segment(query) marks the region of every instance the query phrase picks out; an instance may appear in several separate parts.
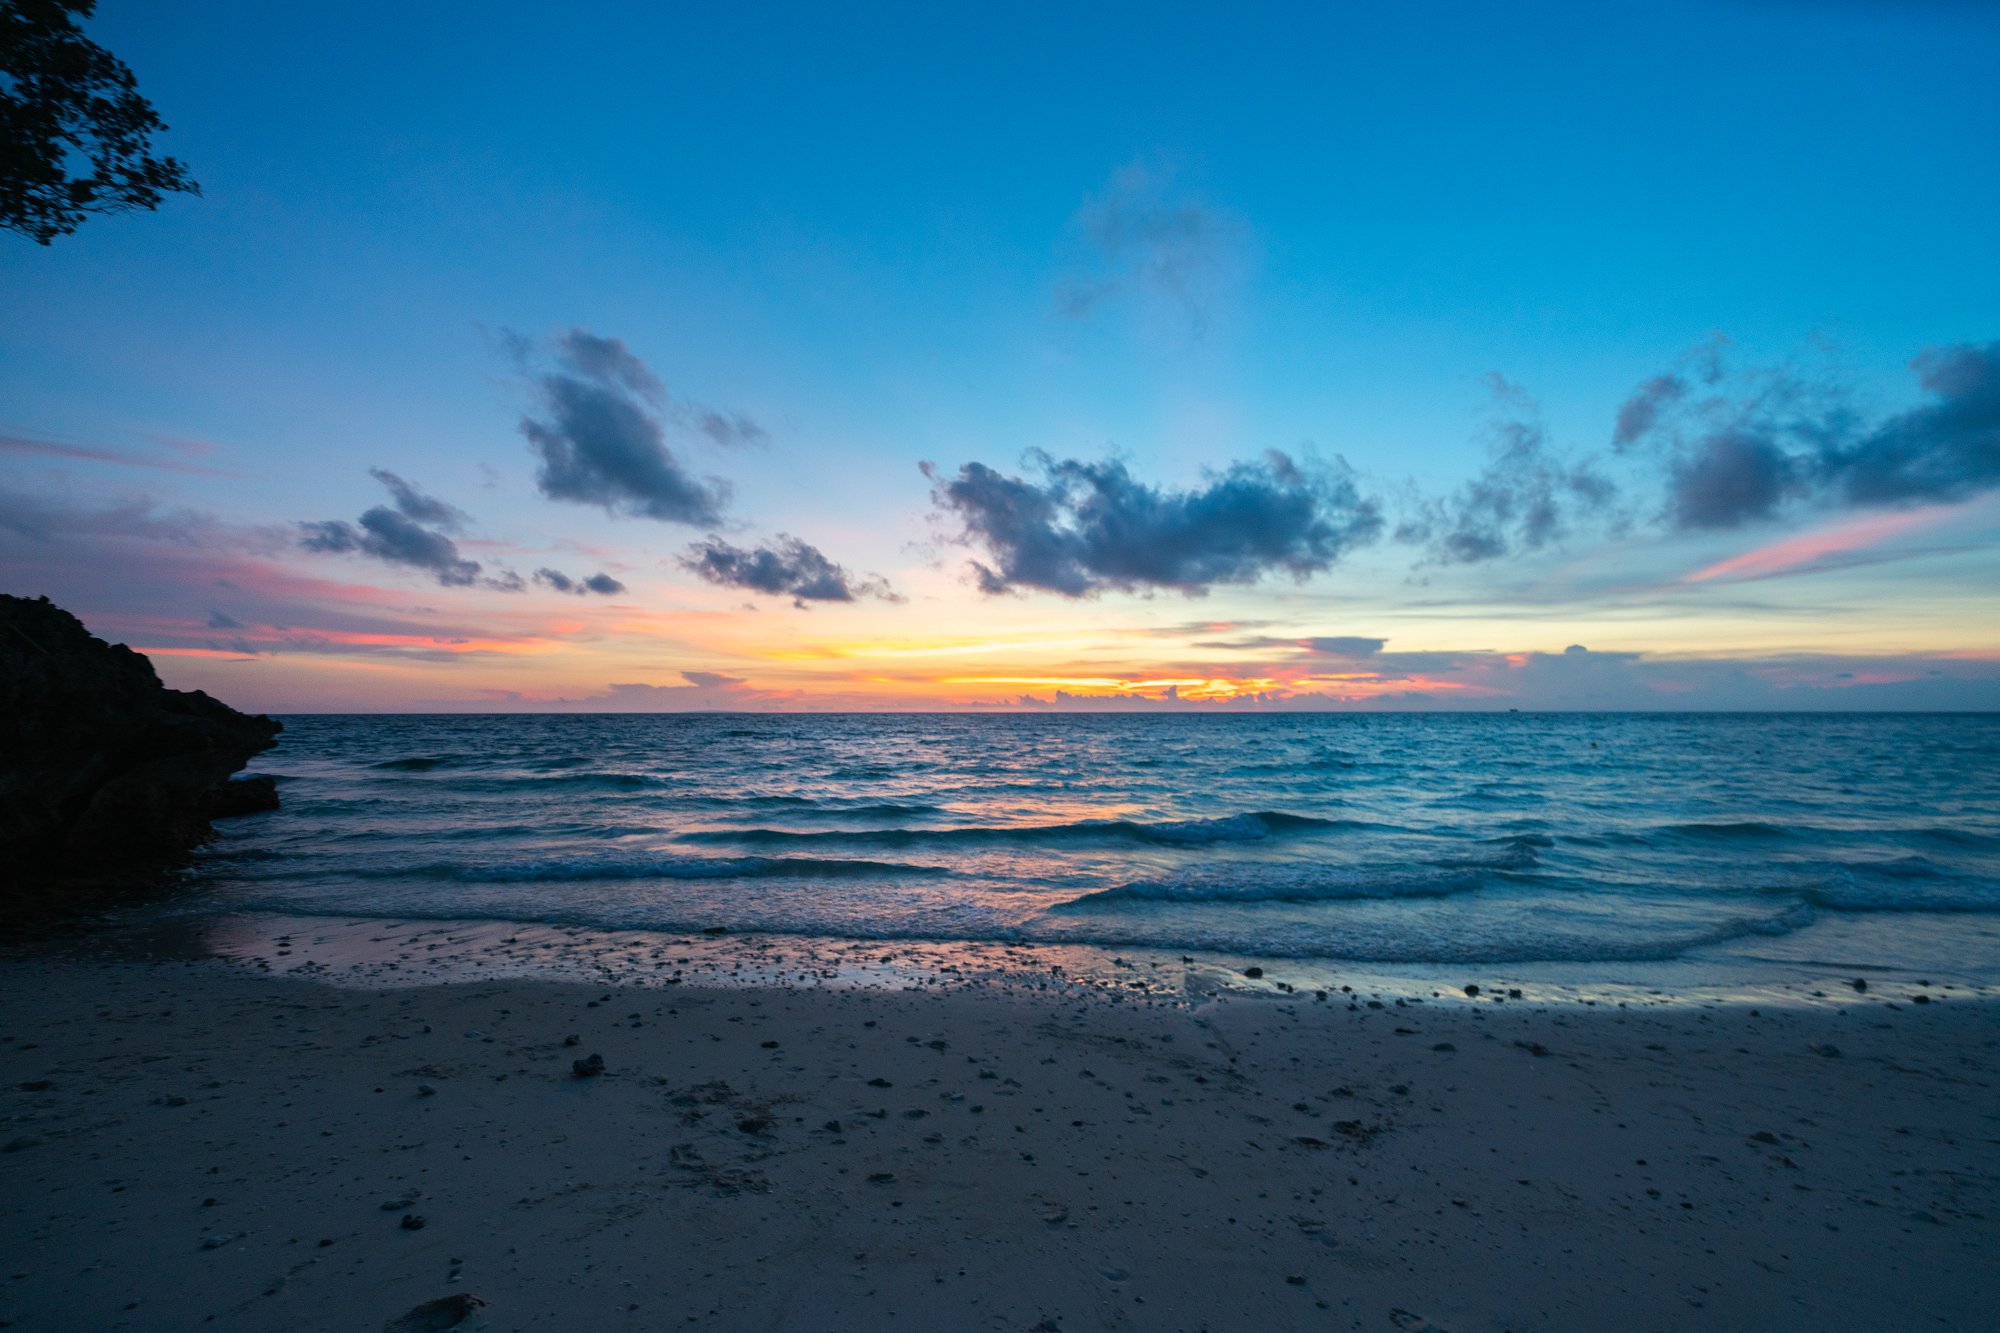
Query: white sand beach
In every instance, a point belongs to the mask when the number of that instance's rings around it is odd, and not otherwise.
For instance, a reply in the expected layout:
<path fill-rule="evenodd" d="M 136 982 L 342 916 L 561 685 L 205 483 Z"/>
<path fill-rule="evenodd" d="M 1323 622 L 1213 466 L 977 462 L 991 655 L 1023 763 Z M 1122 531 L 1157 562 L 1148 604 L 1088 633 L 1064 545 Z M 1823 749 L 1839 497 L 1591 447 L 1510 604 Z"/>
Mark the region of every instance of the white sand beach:
<path fill-rule="evenodd" d="M 0 1322 L 19 1329 L 295 1329 L 1190 1330 L 1993 1329 L 2000 1296 L 2000 1011 L 1958 989 L 1891 982 L 1836 997 L 1758 1004 L 1552 1004 L 1441 990 L 1425 1001 L 1288 993 L 1122 998 L 1104 987 L 976 982 L 948 991 L 691 984 L 616 988 L 524 980 L 347 989 L 217 961 L 93 961 L 22 952 L 0 965 Z M 595 1054 L 605 1072 L 579 1078 L 573 1063 Z"/>

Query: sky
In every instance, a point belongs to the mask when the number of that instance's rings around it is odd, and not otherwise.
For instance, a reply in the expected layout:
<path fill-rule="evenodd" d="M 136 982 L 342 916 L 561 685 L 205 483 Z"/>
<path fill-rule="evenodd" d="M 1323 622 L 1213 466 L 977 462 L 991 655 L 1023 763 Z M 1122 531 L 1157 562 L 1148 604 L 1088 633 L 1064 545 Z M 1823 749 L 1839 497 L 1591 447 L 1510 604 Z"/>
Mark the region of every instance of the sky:
<path fill-rule="evenodd" d="M 0 589 L 55 598 L 101 636 L 147 652 L 165 680 L 258 712 L 820 709 L 1997 709 L 2000 692 L 2000 6 L 1967 2 L 958 6 L 291 6 L 102 0 L 87 32 L 130 64 L 203 191 L 39 245 L 0 233 Z"/>

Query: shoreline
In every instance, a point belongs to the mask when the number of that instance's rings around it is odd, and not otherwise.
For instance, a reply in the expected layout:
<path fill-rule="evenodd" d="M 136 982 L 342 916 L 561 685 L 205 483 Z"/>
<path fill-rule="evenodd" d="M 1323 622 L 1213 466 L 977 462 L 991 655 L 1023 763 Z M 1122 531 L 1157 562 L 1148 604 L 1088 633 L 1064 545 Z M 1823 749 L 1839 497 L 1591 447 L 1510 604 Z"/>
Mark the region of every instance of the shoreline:
<path fill-rule="evenodd" d="M 939 972 L 852 984 L 731 974 L 757 947 L 728 938 L 673 986 L 497 978 L 269 976 L 247 959 L 88 957 L 43 946 L 0 954 L 0 1192 L 1 1318 L 18 1327 L 379 1329 L 427 1302 L 466 1292 L 485 1300 L 458 1327 L 808 1329 L 1596 1329 L 1988 1327 L 2000 1231 L 2000 1002 L 1941 990 L 1923 1005 L 1877 987 L 1830 1002 L 1593 1003 L 1543 994 L 1316 998 L 1272 991 L 1273 974 L 1193 994 Z M 573 1077 L 573 1059 L 603 1054 L 602 1077 Z M 395 946 L 435 957 L 446 941 L 419 937 Z"/>
<path fill-rule="evenodd" d="M 1812 1007 L 1962 1000 L 2000 1001 L 2000 938 L 1981 922 L 1968 938 L 1963 917 L 1938 916 L 1934 928 L 1960 940 L 1959 958 L 1948 965 L 1934 942 L 1922 962 L 1882 957 L 1879 923 L 1869 918 L 1818 926 L 1835 948 L 1781 950 L 1790 940 L 1711 948 L 1668 960 L 1394 963 L 1040 941 L 838 937 L 716 928 L 698 933 L 465 917 L 391 918 L 153 905 L 105 915 L 70 932 L 17 946 L 16 951 L 115 961 L 219 960 L 272 976 L 296 976 L 342 987 L 380 988 L 515 980 L 644 987 L 687 985 L 824 989 L 949 990 L 984 987 L 1101 991 L 1119 999 L 1205 1003 L 1215 998 L 1323 998 L 1336 1006 L 1372 998 L 1418 1001 L 1456 995 L 1472 984 L 1487 1003 L 1523 1002 L 1557 1005 L 1798 1005 Z"/>

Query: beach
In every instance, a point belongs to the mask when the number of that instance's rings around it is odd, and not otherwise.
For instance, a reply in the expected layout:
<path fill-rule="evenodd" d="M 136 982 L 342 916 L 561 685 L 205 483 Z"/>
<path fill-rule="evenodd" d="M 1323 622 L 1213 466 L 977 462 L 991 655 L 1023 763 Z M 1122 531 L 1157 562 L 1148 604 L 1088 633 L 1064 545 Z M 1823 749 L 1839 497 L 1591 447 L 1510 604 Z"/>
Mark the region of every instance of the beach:
<path fill-rule="evenodd" d="M 1772 986 L 1750 997 L 1523 991 L 1474 966 L 1457 987 L 1421 980 L 1367 992 L 1294 986 L 1282 961 L 1237 970 L 1106 956 L 1107 976 L 1079 982 L 1052 955 L 1014 950 L 1011 971 L 928 958 L 859 984 L 828 958 L 725 937 L 657 937 L 660 967 L 618 982 L 417 974 L 456 946 L 401 938 L 407 971 L 314 961 L 310 939 L 278 930 L 229 956 L 144 956 L 85 946 L 15 948 L 0 962 L 0 1321 L 22 1329 L 1211 1329 L 1991 1329 L 2000 1282 L 2000 1022 L 1987 989 L 1916 977 Z"/>

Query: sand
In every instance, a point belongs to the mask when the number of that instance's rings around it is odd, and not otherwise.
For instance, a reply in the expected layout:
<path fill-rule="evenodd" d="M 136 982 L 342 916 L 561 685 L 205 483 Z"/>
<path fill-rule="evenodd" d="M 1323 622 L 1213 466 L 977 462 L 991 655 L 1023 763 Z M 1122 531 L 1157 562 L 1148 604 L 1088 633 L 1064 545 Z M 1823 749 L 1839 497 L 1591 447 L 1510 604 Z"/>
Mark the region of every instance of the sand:
<path fill-rule="evenodd" d="M 618 987 L 520 980 L 357 988 L 220 961 L 96 961 L 42 950 L 0 956 L 0 1323 L 25 1329 L 383 1329 L 672 1329 L 1314 1330 L 1993 1329 L 2000 1323 L 2000 1008 L 1952 990 L 1898 982 L 1794 1003 L 1560 1004 L 1449 989 L 1382 999 L 1279 991 L 1280 963 L 1248 993 L 1119 994 L 1103 986 L 976 980 L 916 989 L 694 984 Z M 572 1065 L 594 1054 L 605 1072 L 578 1078 Z"/>

